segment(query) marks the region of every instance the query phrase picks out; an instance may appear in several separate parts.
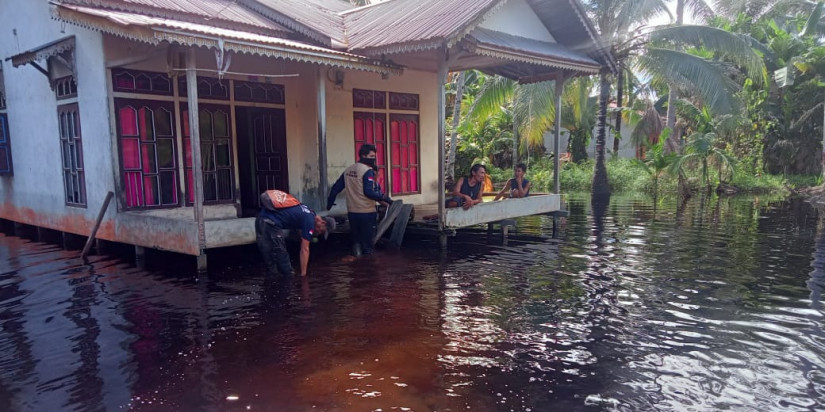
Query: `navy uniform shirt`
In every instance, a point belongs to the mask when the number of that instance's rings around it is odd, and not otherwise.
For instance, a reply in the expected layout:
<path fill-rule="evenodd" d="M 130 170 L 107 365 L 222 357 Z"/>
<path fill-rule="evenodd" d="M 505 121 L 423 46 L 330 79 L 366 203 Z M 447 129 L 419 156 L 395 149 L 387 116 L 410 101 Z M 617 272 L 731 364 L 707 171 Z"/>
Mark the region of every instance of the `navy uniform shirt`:
<path fill-rule="evenodd" d="M 301 204 L 299 205 L 274 211 L 261 209 L 261 214 L 266 217 L 270 218 L 275 223 L 284 229 L 295 229 L 299 230 L 303 239 L 311 241 L 314 234 L 315 218 L 316 214 L 305 205 Z"/>

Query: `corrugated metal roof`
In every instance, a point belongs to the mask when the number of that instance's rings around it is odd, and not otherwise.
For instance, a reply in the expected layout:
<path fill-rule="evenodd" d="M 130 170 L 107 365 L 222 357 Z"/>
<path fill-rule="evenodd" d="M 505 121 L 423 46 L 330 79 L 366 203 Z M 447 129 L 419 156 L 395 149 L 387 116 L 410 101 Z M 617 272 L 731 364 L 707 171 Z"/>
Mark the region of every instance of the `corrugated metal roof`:
<path fill-rule="evenodd" d="M 286 34 L 291 30 L 239 4 L 234 0 L 60 0 L 59 4 L 86 6 L 118 11 L 136 13 L 156 17 L 174 19 L 208 25 L 221 26 L 233 29 L 248 30 L 261 33 Z"/>
<path fill-rule="evenodd" d="M 597 61 L 583 54 L 573 51 L 562 45 L 512 35 L 497 31 L 481 28 L 477 28 L 471 32 L 470 37 L 476 40 L 479 46 L 485 46 L 490 50 L 505 52 L 509 51 L 519 55 L 529 56 L 534 58 L 546 60 L 550 66 L 567 63 L 574 65 L 588 66 L 597 69 L 601 66 Z M 511 60 L 520 60 L 516 55 Z"/>
<path fill-rule="evenodd" d="M 195 45 L 215 48 L 220 46 L 222 41 L 225 50 L 276 57 L 322 64 L 382 72 L 386 71 L 399 72 L 398 68 L 389 66 L 362 56 L 276 37 L 234 30 L 218 28 L 212 26 L 123 12 L 71 5 L 59 5 L 56 10 L 57 18 L 76 24 L 132 39 L 153 43 L 165 41 L 187 45 Z M 100 20 L 114 24 L 108 26 L 100 25 Z M 114 29 L 110 26 L 118 26 L 122 29 Z"/>
<path fill-rule="evenodd" d="M 477 22 L 482 16 L 499 4 L 503 4 L 503 0 L 422 0 L 410 1 L 391 0 L 342 13 L 343 14 L 348 37 L 350 50 L 367 50 L 377 48 L 384 48 L 388 46 L 425 49 L 434 47 Z"/>
<path fill-rule="evenodd" d="M 347 42 L 345 32 L 343 18 L 337 14 L 352 7 L 347 3 L 340 0 L 239 0 L 246 6 L 293 30 L 305 35 L 328 46 L 337 45 L 344 48 Z"/>

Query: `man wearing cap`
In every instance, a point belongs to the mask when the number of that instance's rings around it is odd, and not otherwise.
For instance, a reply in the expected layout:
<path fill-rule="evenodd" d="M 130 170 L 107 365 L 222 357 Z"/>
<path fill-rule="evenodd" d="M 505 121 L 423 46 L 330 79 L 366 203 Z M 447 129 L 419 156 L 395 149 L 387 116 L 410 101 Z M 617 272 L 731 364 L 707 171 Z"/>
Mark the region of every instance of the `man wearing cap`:
<path fill-rule="evenodd" d="M 261 195 L 260 199 L 262 207 L 256 219 L 256 242 L 269 270 L 273 273 L 279 272 L 283 275 L 293 274 L 293 270 L 282 233 L 284 229 L 290 230 L 295 229 L 299 231 L 301 239 L 300 252 L 300 270 L 301 276 L 306 276 L 309 257 L 309 249 L 313 236 L 324 236 L 325 240 L 331 231 L 335 230 L 335 221 L 330 217 L 320 217 L 308 207 L 287 193 L 276 190 L 268 190 Z"/>
<path fill-rule="evenodd" d="M 375 235 L 377 218 L 376 202 L 380 202 L 386 206 L 393 201 L 383 193 L 376 181 L 374 168 L 376 164 L 376 146 L 371 144 L 363 144 L 359 149 L 359 161 L 346 169 L 336 182 L 331 189 L 327 203 L 327 210 L 332 209 L 336 197 L 341 191 L 345 191 L 349 221 L 355 247 L 355 254 L 359 255 L 359 251 L 365 255 L 372 254 L 372 240 Z"/>

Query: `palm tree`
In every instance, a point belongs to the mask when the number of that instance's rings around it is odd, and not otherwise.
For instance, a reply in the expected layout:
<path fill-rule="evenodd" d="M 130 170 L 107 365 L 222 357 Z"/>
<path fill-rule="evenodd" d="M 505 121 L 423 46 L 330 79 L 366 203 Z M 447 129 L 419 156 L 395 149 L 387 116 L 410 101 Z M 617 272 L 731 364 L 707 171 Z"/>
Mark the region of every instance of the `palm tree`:
<path fill-rule="evenodd" d="M 681 174 L 688 163 L 694 165 L 698 163 L 701 167 L 702 179 L 702 184 L 710 189 L 709 174 L 709 165 L 714 164 L 718 167 L 719 173 L 719 181 L 723 183 L 723 172 L 725 169 L 729 171 L 733 174 L 735 170 L 734 166 L 735 160 L 723 150 L 715 146 L 717 136 L 714 132 L 705 133 L 697 132 L 688 137 L 688 142 L 685 148 L 685 154 L 680 156 L 674 163 L 673 167 L 674 171 Z"/>
<path fill-rule="evenodd" d="M 594 83 L 591 78 L 584 77 L 573 80 L 565 89 L 562 99 L 562 122 L 561 126 L 569 131 L 569 143 L 572 161 L 578 163 L 587 159 L 586 148 L 590 141 L 593 129 L 596 123 L 597 100 L 589 95 Z"/>
<path fill-rule="evenodd" d="M 653 185 L 654 198 L 658 192 L 658 181 L 672 166 L 678 157 L 675 153 L 665 151 L 665 144 L 671 132 L 671 129 L 664 129 L 658 137 L 657 141 L 654 145 L 646 141 L 647 150 L 644 160 L 634 159 L 636 163 L 640 165 L 651 177 Z"/>
<path fill-rule="evenodd" d="M 687 8 L 692 17 L 704 19 L 713 15 L 713 12 L 709 5 L 703 0 L 676 0 L 676 16 L 675 25 L 680 26 L 684 24 L 685 10 Z M 672 84 L 668 84 L 668 102 L 666 127 L 676 131 L 676 110 L 675 103 L 678 96 L 678 89 Z M 678 149 L 680 137 L 677 133 L 673 133 L 668 143 L 668 149 L 674 151 Z"/>
<path fill-rule="evenodd" d="M 648 20 L 668 10 L 663 0 L 592 0 L 586 3 L 590 12 L 593 16 L 600 34 L 601 42 L 606 45 L 618 63 L 619 72 L 623 72 L 630 57 L 630 51 L 636 47 L 639 42 L 636 36 Z M 610 191 L 605 163 L 605 154 L 607 111 L 610 93 L 610 72 L 604 71 L 600 74 L 599 91 L 599 102 L 598 123 L 596 135 L 596 148 L 594 178 L 592 186 L 592 196 L 600 198 L 609 198 Z M 617 116 L 617 126 L 619 133 L 621 128 L 621 119 Z M 618 147 L 618 142 L 614 141 L 614 152 Z M 618 91 L 623 89 L 623 84 L 619 83 Z M 618 100 L 617 107 L 622 104 Z M 622 81 L 624 76 L 619 76 Z"/>
<path fill-rule="evenodd" d="M 449 178 L 453 178 L 455 170 L 455 151 L 458 140 L 458 127 L 461 116 L 461 111 L 466 78 L 465 71 L 461 71 L 456 77 L 454 82 L 455 94 L 455 100 L 452 117 L 452 124 L 450 136 L 450 147 L 448 155 L 446 171 Z"/>

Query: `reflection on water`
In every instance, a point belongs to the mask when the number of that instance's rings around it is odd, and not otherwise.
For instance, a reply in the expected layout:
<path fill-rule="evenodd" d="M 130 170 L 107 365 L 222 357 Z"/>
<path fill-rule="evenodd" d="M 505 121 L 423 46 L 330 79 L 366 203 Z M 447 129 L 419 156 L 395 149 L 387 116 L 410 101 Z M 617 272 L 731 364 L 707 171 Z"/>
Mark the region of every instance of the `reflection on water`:
<path fill-rule="evenodd" d="M 284 410 L 585 410 L 820 410 L 825 408 L 825 331 L 821 296 L 825 280 L 825 218 L 803 202 L 774 202 L 751 198 L 699 198 L 684 202 L 614 197 L 606 208 L 592 207 L 585 196 L 570 199 L 571 215 L 559 239 L 551 239 L 552 221 L 543 217 L 524 218 L 506 246 L 481 231 L 459 235 L 443 255 L 430 238 L 408 241 L 404 253 L 387 251 L 355 262 L 343 261 L 343 242 L 314 252 L 310 278 L 279 281 L 265 278 L 262 265 L 229 260 L 204 279 L 178 269 L 137 270 L 124 258 L 96 256 L 88 266 L 75 257 L 79 253 L 0 234 L 0 411 L 89 410 L 185 411 Z"/>

